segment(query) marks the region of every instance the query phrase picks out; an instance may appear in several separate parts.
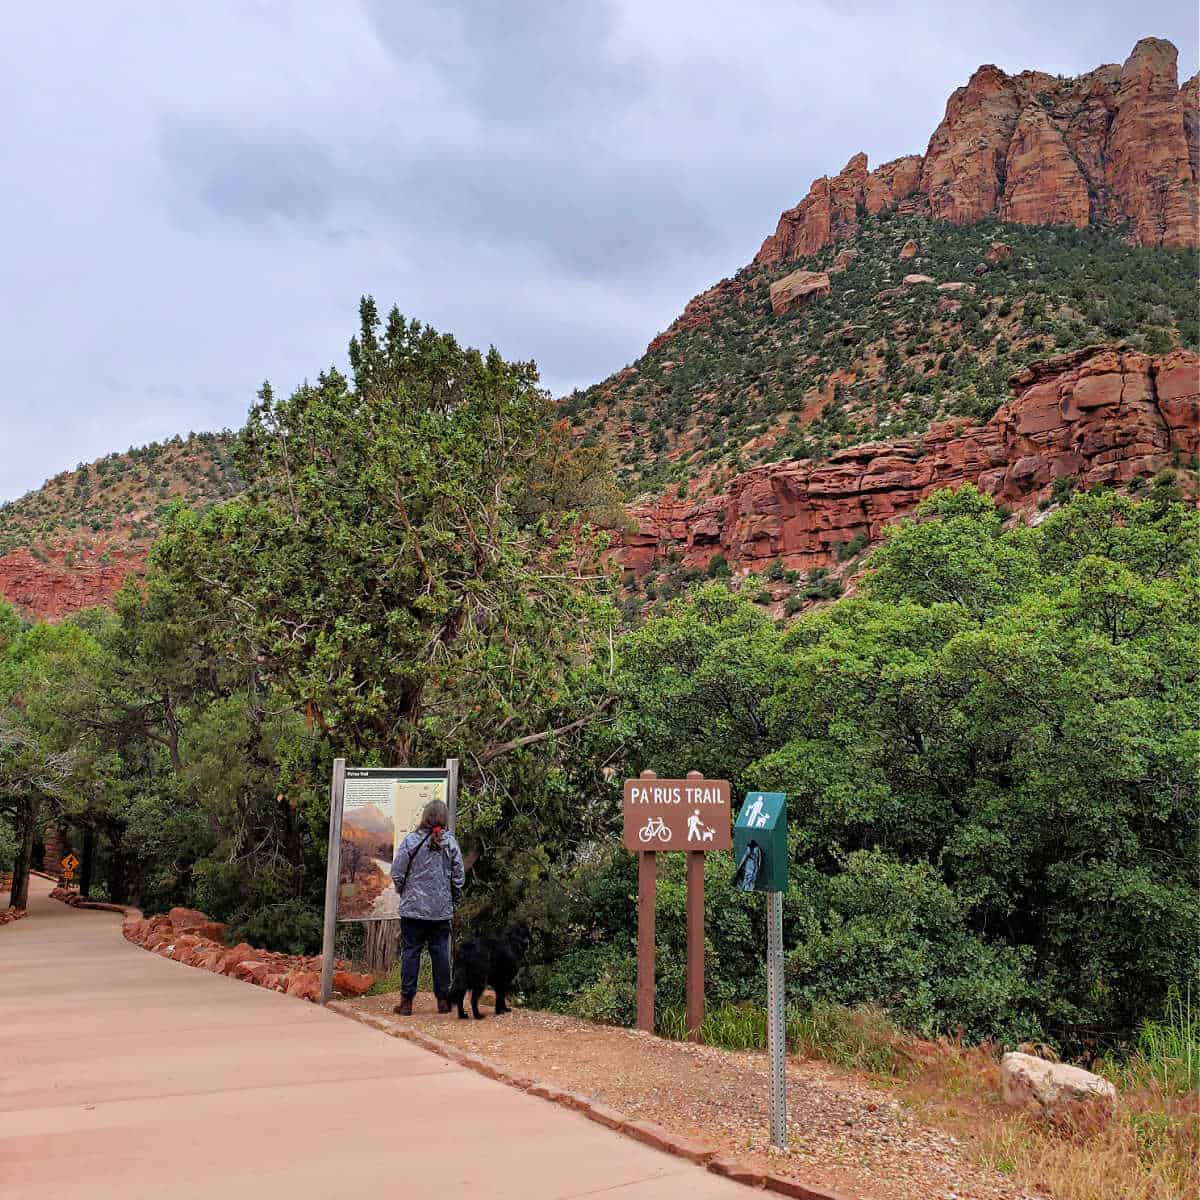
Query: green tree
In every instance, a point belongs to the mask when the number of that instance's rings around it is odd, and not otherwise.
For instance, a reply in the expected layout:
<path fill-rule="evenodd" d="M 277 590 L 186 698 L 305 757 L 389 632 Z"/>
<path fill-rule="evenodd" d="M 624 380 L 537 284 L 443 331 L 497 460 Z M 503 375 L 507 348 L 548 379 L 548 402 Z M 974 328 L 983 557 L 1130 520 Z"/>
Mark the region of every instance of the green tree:
<path fill-rule="evenodd" d="M 515 835 L 533 777 L 552 794 L 557 784 L 536 773 L 561 741 L 607 708 L 604 690 L 584 681 L 584 669 L 616 621 L 608 572 L 600 557 L 605 541 L 575 510 L 560 511 L 565 495 L 604 500 L 594 461 L 561 491 L 545 488 L 548 461 L 562 461 L 550 404 L 531 363 L 506 363 L 494 349 L 483 355 L 392 311 L 383 327 L 370 300 L 362 301 L 360 331 L 350 344 L 352 380 L 331 369 L 283 400 L 265 385 L 235 451 L 246 494 L 201 514 L 175 509 L 151 557 L 155 572 L 211 615 L 221 653 L 264 681 L 327 738 L 333 751 L 363 761 L 410 763 L 460 756 L 467 776 L 460 811 L 477 853 L 495 835 Z"/>

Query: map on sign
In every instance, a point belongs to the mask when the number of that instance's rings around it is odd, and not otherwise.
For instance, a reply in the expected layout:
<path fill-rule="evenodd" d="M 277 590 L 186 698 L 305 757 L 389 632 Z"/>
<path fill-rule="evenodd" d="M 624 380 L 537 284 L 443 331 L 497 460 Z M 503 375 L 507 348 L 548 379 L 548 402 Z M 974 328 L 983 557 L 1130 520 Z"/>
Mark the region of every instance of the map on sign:
<path fill-rule="evenodd" d="M 698 778 L 675 780 L 651 778 L 626 779 L 624 791 L 624 846 L 633 851 L 703 851 L 728 849 L 732 846 L 730 791 L 729 781 Z"/>
<path fill-rule="evenodd" d="M 396 844 L 417 827 L 424 808 L 432 800 L 447 800 L 448 772 L 443 769 L 375 768 L 348 768 L 345 776 L 340 854 L 337 915 L 338 921 L 398 919 L 400 901 L 391 880 L 391 867 Z"/>

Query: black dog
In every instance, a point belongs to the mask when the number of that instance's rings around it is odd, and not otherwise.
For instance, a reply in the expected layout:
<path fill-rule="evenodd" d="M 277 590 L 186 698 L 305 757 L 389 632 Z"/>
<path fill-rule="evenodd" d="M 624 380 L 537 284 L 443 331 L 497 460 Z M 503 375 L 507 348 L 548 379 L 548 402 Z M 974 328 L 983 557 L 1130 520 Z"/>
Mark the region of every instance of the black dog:
<path fill-rule="evenodd" d="M 482 937 L 468 940 L 462 944 L 455 955 L 453 981 L 449 997 L 451 1004 L 457 1005 L 459 1019 L 467 1019 L 464 1001 L 469 992 L 473 1016 L 477 1020 L 484 1019 L 479 1010 L 479 999 L 488 984 L 493 988 L 496 997 L 495 1012 L 497 1016 L 511 1011 L 505 1000 L 521 967 L 530 941 L 529 928 L 522 923 L 513 926 L 502 935 L 494 938 Z"/>

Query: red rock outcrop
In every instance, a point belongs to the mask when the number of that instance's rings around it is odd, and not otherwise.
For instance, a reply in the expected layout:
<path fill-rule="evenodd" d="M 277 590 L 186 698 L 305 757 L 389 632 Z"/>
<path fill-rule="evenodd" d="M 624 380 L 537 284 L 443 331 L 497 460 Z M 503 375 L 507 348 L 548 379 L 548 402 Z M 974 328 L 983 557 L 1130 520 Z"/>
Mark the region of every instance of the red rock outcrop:
<path fill-rule="evenodd" d="M 1073 225 L 1081 228 L 1089 223 L 1090 209 L 1087 185 L 1067 146 L 1062 133 L 1053 123 L 1047 111 L 1038 103 L 1031 103 L 1024 108 L 1018 120 L 1007 154 L 1007 176 L 999 215 L 1003 221 L 1025 224 Z"/>
<path fill-rule="evenodd" d="M 1184 110 L 1184 122 L 1190 167 L 1193 179 L 1200 180 L 1200 72 L 1185 83 L 1180 90 L 1180 102 Z"/>
<path fill-rule="evenodd" d="M 711 325 L 714 313 L 723 305 L 728 297 L 741 298 L 742 287 L 734 281 L 726 279 L 701 293 L 688 302 L 682 314 L 665 330 L 652 339 L 647 348 L 647 353 L 653 352 L 680 332 Z"/>
<path fill-rule="evenodd" d="M 1142 243 L 1178 246 L 1197 244 L 1197 212 L 1196 181 L 1191 164 L 1184 112 L 1186 97 L 1177 87 L 1177 50 L 1171 43 L 1153 38 L 1141 39 L 1122 69 L 1115 116 L 1107 145 L 1112 159 L 1111 182 L 1123 213 L 1132 219 Z"/>
<path fill-rule="evenodd" d="M 1010 379 L 1013 398 L 984 426 L 957 419 L 934 424 L 920 442 L 863 445 L 840 451 L 822 463 L 792 462 L 760 467 L 734 478 L 726 492 L 701 501 L 664 500 L 628 510 L 639 528 L 626 536 L 617 555 L 625 567 L 639 573 L 674 552 L 689 566 L 704 566 L 719 551 L 737 571 L 761 570 L 778 557 L 789 567 L 805 569 L 833 564 L 835 548 L 859 535 L 877 540 L 884 526 L 907 513 L 935 489 L 971 482 L 1008 505 L 1031 506 L 1048 494 L 1054 478 L 1071 475 L 1088 486 L 1103 482 L 1119 486 L 1168 466 L 1175 452 L 1187 457 L 1200 452 L 1200 355 L 1183 349 L 1157 356 L 1111 347 L 1093 347 L 1038 363 Z"/>
<path fill-rule="evenodd" d="M 909 155 L 891 161 L 882 165 L 868 175 L 863 198 L 866 209 L 874 215 L 888 205 L 901 203 L 918 191 L 923 163 L 922 155 Z"/>
<path fill-rule="evenodd" d="M 861 152 L 854 156 L 837 176 L 818 179 L 813 185 L 807 197 L 793 209 L 782 214 L 775 234 L 765 240 L 756 260 L 767 264 L 780 262 L 814 253 L 831 242 L 852 236 L 858 229 L 858 205 L 863 202 L 867 180 L 867 156 Z"/>
<path fill-rule="evenodd" d="M 64 551 L 50 551 L 43 562 L 28 549 L 22 548 L 0 557 L 0 596 L 28 616 L 48 620 L 56 620 L 89 607 L 108 603 L 129 574 L 139 574 L 145 569 L 146 553 L 98 548 L 77 553 L 77 561 L 68 567 Z"/>
<path fill-rule="evenodd" d="M 1029 70 L 1012 77 L 993 65 L 980 66 L 965 87 L 955 90 L 924 154 L 901 157 L 868 173 L 866 156 L 858 153 L 838 176 L 817 179 L 807 197 L 781 216 L 776 232 L 765 240 L 755 262 L 768 266 L 809 255 L 857 231 L 859 205 L 874 213 L 890 204 L 961 224 L 993 214 L 1017 223 L 1085 225 L 1096 220 L 1130 221 L 1140 243 L 1190 247 L 1200 243 L 1196 189 L 1200 178 L 1200 76 L 1178 88 L 1175 46 L 1151 37 L 1139 42 L 1122 68 L 1109 64 L 1072 80 Z"/>
<path fill-rule="evenodd" d="M 771 307 L 776 316 L 798 310 L 819 297 L 829 295 L 831 290 L 829 274 L 825 272 L 796 271 L 772 283 L 769 290 Z"/>
<path fill-rule="evenodd" d="M 944 118 L 931 137 L 923 165 L 920 188 L 928 197 L 932 217 L 962 224 L 979 219 L 998 208 L 1005 151 L 1012 136 L 1022 105 L 1017 83 L 994 65 L 980 66 L 966 86 L 955 91 L 948 102 Z"/>

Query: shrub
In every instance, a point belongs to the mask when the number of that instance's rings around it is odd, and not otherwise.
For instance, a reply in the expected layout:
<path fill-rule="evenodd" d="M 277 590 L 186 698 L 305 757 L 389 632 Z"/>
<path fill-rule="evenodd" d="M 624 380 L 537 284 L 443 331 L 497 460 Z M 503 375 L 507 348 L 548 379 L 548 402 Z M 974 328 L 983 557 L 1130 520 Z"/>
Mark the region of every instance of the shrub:
<path fill-rule="evenodd" d="M 230 936 L 236 943 L 241 941 L 276 952 L 297 955 L 307 955 L 319 953 L 322 943 L 322 922 L 321 915 L 298 900 L 286 900 L 254 911 L 230 929 Z"/>

